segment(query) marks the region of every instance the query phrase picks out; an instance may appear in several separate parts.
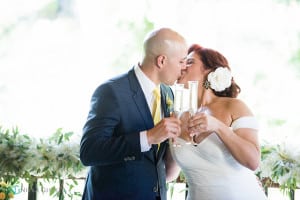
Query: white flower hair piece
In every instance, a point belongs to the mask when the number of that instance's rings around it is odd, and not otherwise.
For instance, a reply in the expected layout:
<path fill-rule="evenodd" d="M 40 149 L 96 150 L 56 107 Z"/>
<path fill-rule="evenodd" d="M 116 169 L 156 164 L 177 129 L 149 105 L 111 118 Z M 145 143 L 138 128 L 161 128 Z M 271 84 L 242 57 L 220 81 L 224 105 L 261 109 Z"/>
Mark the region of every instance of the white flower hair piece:
<path fill-rule="evenodd" d="M 214 71 L 209 73 L 208 76 L 207 80 L 208 80 L 210 88 L 216 91 L 216 92 L 220 92 L 225 90 L 227 88 L 231 86 L 231 83 L 232 77 L 231 73 L 228 68 L 227 68 L 220 66 Z"/>

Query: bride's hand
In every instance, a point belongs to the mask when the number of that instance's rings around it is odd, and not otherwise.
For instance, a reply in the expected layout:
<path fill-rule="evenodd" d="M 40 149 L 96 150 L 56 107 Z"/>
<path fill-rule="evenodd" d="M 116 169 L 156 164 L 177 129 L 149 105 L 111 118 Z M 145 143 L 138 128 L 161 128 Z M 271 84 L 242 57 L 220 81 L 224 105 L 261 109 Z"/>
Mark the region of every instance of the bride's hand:
<path fill-rule="evenodd" d="M 181 133 L 179 137 L 189 142 L 192 140 L 192 139 L 189 134 L 190 134 L 189 131 L 188 126 L 190 115 L 188 111 L 184 112 L 183 112 L 180 117 L 181 123 Z"/>
<path fill-rule="evenodd" d="M 190 137 L 197 137 L 200 135 L 204 134 L 204 135 L 203 136 L 208 134 L 208 135 L 212 132 L 216 130 L 217 122 L 218 120 L 212 116 L 205 113 L 197 113 L 189 119 L 188 124 L 188 128 L 190 135 Z M 207 133 L 205 134 L 203 133 Z"/>

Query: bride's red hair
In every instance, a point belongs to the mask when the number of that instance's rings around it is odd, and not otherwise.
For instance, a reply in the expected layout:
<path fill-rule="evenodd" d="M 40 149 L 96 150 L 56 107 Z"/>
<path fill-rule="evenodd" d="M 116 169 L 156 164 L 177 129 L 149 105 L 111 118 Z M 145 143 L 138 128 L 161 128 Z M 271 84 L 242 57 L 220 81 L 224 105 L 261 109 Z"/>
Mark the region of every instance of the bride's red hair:
<path fill-rule="evenodd" d="M 192 44 L 188 50 L 188 53 L 195 52 L 199 57 L 204 65 L 204 69 L 208 69 L 211 71 L 215 71 L 219 66 L 225 67 L 231 70 L 230 68 L 227 60 L 222 54 L 215 50 L 203 47 L 198 44 Z M 225 97 L 229 97 L 236 98 L 241 91 L 241 89 L 235 82 L 233 78 L 232 79 L 232 83 L 230 87 L 225 89 L 225 90 L 220 92 L 212 91 L 218 96 Z"/>

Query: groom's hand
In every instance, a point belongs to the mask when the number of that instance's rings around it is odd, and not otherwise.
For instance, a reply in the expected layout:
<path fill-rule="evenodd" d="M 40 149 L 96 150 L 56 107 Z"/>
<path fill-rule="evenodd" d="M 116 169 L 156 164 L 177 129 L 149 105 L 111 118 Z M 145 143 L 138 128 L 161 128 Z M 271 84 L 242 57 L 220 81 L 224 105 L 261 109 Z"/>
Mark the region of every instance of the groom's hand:
<path fill-rule="evenodd" d="M 160 143 L 169 138 L 174 138 L 180 135 L 181 130 L 180 125 L 181 127 L 181 121 L 175 117 L 167 117 L 169 118 L 164 118 L 157 124 L 151 129 L 147 131 L 147 137 L 149 145 L 156 144 Z"/>

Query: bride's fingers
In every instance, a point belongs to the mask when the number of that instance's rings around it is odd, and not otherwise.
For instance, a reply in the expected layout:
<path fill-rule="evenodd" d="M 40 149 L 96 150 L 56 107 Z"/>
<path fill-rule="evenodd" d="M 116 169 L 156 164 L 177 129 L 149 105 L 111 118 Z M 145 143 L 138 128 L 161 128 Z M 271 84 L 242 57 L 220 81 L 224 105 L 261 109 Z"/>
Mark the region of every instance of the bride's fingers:
<path fill-rule="evenodd" d="M 201 117 L 190 120 L 188 126 L 190 128 L 200 129 L 204 129 L 208 126 L 207 122 L 208 124 L 208 120 L 206 115 L 201 115 Z"/>
<path fill-rule="evenodd" d="M 197 120 L 190 121 L 188 127 L 191 128 L 200 128 L 201 124 L 203 123 L 201 119 L 197 119 Z"/>

